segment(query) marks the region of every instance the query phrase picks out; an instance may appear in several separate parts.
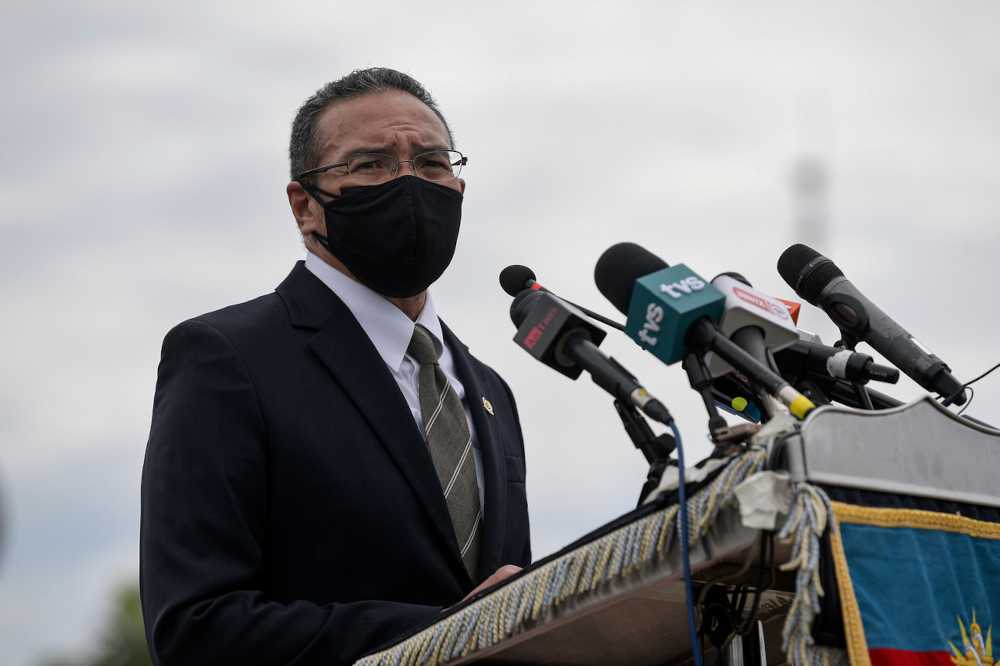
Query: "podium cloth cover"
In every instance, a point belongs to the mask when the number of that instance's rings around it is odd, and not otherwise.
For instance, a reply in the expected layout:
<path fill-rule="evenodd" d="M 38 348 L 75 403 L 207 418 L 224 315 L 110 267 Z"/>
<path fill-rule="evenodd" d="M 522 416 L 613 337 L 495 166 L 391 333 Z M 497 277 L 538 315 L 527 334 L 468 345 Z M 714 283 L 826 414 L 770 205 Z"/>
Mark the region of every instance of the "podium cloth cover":
<path fill-rule="evenodd" d="M 995 662 L 991 628 L 1000 628 L 1000 525 L 949 513 L 908 509 L 870 507 L 832 501 L 837 530 L 830 536 L 850 661 L 853 666 L 886 666 L 900 664 L 928 666 L 992 666 Z"/>
<path fill-rule="evenodd" d="M 990 666 L 995 663 L 991 629 L 1000 627 L 1000 493 L 997 489 L 997 471 L 1000 467 L 1000 430 L 957 417 L 928 396 L 899 407 L 875 412 L 828 406 L 818 409 L 801 425 L 800 451 L 807 480 L 827 490 L 835 522 L 828 543 L 835 575 L 826 578 L 828 598 L 839 597 L 838 608 L 849 660 L 855 666 L 909 664 L 953 666 Z"/>

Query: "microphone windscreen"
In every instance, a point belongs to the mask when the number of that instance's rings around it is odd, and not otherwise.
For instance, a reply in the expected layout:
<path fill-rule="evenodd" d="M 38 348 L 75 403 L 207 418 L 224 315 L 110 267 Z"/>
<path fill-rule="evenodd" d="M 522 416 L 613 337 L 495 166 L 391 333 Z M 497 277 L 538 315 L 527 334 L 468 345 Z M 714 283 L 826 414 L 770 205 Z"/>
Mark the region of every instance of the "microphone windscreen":
<path fill-rule="evenodd" d="M 539 298 L 545 293 L 537 290 L 521 290 L 514 299 L 510 307 L 509 313 L 512 321 L 516 327 L 520 327 L 529 312 Z"/>
<path fill-rule="evenodd" d="M 525 289 L 526 282 L 535 280 L 535 274 L 530 268 L 520 265 L 510 265 L 503 269 L 499 276 L 500 285 L 507 294 L 512 296 L 516 296 Z"/>
<path fill-rule="evenodd" d="M 600 257 L 595 267 L 594 279 L 599 290 L 622 314 L 628 314 L 630 302 L 636 280 L 647 275 L 669 267 L 663 260 L 637 244 L 624 241 L 609 248 Z"/>
<path fill-rule="evenodd" d="M 811 304 L 817 305 L 819 296 L 823 290 L 834 278 L 843 276 L 843 272 L 830 260 L 811 248 L 803 244 L 795 244 L 786 249 L 779 258 L 777 266 L 778 272 L 786 283 L 802 298 Z"/>

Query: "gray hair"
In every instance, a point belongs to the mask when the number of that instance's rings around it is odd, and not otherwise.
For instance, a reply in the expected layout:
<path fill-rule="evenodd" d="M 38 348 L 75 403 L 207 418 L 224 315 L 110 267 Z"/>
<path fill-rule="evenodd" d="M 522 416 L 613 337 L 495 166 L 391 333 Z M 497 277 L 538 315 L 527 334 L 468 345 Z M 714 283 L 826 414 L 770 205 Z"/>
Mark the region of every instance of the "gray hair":
<path fill-rule="evenodd" d="M 392 69 L 378 67 L 356 70 L 338 80 L 327 83 L 306 100 L 299 109 L 293 121 L 289 146 L 290 176 L 293 181 L 304 171 L 318 167 L 322 148 L 317 130 L 317 120 L 321 113 L 331 105 L 341 101 L 379 92 L 395 90 L 411 94 L 431 109 L 444 124 L 452 148 L 455 144 L 450 128 L 432 96 L 421 84 L 410 76 Z"/>

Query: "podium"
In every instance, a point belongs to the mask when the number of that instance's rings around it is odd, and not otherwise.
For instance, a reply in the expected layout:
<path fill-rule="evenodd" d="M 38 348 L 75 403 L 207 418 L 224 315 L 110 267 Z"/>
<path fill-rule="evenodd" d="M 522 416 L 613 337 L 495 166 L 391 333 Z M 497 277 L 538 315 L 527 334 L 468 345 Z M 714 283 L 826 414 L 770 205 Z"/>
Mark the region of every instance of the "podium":
<path fill-rule="evenodd" d="M 789 472 L 796 487 L 963 503 L 995 512 L 1000 506 L 1000 485 L 994 477 L 1000 469 L 1000 432 L 957 418 L 929 397 L 886 411 L 865 412 L 837 406 L 821 407 L 794 429 L 764 437 L 703 480 L 694 482 L 689 493 L 692 577 L 696 596 L 709 583 L 726 590 L 742 584 L 753 587 L 766 578 L 770 586 L 757 603 L 755 620 L 740 655 L 725 658 L 726 663 L 778 665 L 787 662 L 781 640 L 788 613 L 803 590 L 794 572 L 758 570 L 761 531 L 744 526 L 733 488 L 769 467 Z M 450 610 L 433 624 L 423 626 L 359 660 L 358 664 L 591 664 L 680 665 L 692 662 L 686 611 L 676 502 L 667 497 L 631 512 L 526 569 L 521 574 Z M 863 659 L 864 638 L 847 634 L 848 653 L 853 663 Z M 787 544 L 772 554 L 778 564 L 801 555 Z M 715 663 L 714 648 L 709 647 L 705 663 Z M 842 596 L 852 596 L 852 590 L 837 582 Z"/>

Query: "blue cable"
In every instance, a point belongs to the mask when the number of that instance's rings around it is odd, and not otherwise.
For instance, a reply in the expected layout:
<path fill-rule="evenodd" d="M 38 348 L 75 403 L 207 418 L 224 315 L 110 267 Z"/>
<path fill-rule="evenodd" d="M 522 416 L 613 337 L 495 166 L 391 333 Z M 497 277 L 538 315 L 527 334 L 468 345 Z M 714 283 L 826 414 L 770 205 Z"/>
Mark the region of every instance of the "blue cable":
<path fill-rule="evenodd" d="M 682 554 L 688 620 L 691 643 L 694 662 L 694 666 L 702 666 L 702 658 L 698 645 L 696 623 L 694 609 L 688 538 L 688 515 L 686 501 L 686 492 L 685 469 L 681 436 L 675 422 L 671 420 L 670 424 L 675 439 L 678 458 L 679 479 L 678 486 L 679 509 L 680 513 Z"/>

